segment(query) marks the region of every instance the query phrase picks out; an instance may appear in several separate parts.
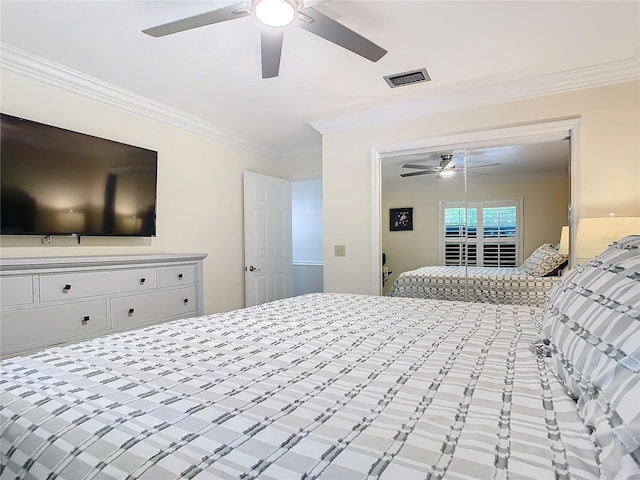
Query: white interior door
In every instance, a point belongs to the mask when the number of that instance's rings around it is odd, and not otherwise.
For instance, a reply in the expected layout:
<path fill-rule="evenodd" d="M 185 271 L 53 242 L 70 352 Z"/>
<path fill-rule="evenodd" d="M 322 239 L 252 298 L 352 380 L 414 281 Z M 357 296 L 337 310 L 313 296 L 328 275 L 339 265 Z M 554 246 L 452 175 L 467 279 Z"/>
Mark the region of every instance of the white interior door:
<path fill-rule="evenodd" d="M 244 231 L 245 253 L 245 302 L 247 307 L 274 300 L 291 296 L 292 288 L 291 197 L 290 181 L 248 171 L 244 171 Z"/>

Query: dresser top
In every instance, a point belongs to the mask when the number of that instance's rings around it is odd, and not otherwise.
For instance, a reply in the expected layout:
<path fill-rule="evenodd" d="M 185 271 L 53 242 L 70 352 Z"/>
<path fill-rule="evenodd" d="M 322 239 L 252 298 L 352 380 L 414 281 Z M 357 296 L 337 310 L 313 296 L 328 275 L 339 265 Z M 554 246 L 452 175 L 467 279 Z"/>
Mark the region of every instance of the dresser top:
<path fill-rule="evenodd" d="M 26 257 L 4 258 L 0 259 L 0 271 L 30 271 L 42 269 L 63 268 L 92 267 L 98 267 L 124 265 L 169 264 L 179 262 L 200 261 L 207 257 L 207 254 L 201 253 L 181 253 L 179 254 L 142 254 L 120 255 L 74 256 L 30 257 Z"/>

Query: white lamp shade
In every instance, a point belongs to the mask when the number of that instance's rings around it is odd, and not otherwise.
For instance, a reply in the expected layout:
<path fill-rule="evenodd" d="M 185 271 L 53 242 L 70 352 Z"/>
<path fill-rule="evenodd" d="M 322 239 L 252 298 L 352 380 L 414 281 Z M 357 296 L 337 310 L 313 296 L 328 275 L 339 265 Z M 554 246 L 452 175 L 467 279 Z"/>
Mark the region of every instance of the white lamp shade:
<path fill-rule="evenodd" d="M 568 255 L 569 253 L 569 227 L 567 226 L 563 226 L 561 232 L 561 236 L 558 250 L 560 254 Z"/>
<path fill-rule="evenodd" d="M 640 234 L 640 217 L 629 217 L 607 216 L 609 217 L 591 218 L 583 218 L 579 220 L 576 240 L 575 257 L 579 259 L 589 259 L 601 253 L 611 243 L 631 234 Z"/>

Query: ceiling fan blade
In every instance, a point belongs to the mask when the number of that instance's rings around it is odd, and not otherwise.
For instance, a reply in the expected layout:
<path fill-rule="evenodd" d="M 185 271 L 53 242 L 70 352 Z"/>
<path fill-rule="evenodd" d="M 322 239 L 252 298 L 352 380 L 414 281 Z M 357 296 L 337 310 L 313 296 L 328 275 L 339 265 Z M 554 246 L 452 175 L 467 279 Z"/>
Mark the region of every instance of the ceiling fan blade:
<path fill-rule="evenodd" d="M 142 30 L 142 32 L 154 37 L 160 37 L 212 24 L 219 23 L 243 17 L 252 14 L 246 7 L 246 3 L 242 2 L 204 13 L 195 15 L 167 23 Z"/>
<path fill-rule="evenodd" d="M 436 172 L 442 169 L 440 168 L 442 167 L 424 165 L 418 164 L 405 164 L 401 167 L 406 168 L 411 168 Z"/>
<path fill-rule="evenodd" d="M 465 167 L 468 169 L 477 168 L 481 168 L 495 166 L 502 165 L 499 163 L 493 163 L 495 164 L 491 164 L 477 165 Z"/>
<path fill-rule="evenodd" d="M 431 174 L 437 173 L 433 171 L 416 171 L 418 172 L 414 172 L 404 173 L 400 174 L 401 177 L 408 177 L 420 175 Z"/>
<path fill-rule="evenodd" d="M 300 28 L 304 29 L 329 41 L 363 57 L 373 62 L 377 61 L 385 55 L 387 51 L 369 40 L 315 9 L 310 7 L 300 9 L 303 17 L 298 19 L 297 24 Z"/>
<path fill-rule="evenodd" d="M 262 70 L 262 79 L 277 77 L 279 73 L 279 68 L 280 64 L 283 40 L 284 34 L 284 30 L 263 26 L 261 29 L 261 48 Z"/>

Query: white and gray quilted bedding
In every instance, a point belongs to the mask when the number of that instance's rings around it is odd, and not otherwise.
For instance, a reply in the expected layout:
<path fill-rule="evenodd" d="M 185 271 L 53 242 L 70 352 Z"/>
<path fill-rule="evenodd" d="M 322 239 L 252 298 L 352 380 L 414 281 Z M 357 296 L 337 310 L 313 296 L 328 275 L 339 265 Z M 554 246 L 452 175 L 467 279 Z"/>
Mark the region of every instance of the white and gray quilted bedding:
<path fill-rule="evenodd" d="M 556 276 L 546 277 L 534 276 L 524 272 L 518 268 L 494 267 L 433 266 L 428 266 L 401 273 L 391 286 L 388 295 L 390 296 L 476 302 L 499 304 L 526 305 L 540 307 L 544 306 L 545 299 L 551 288 L 557 284 L 560 278 Z"/>
<path fill-rule="evenodd" d="M 586 479 L 599 477 L 597 453 L 572 401 L 531 346 L 537 337 L 541 313 L 538 308 L 341 294 L 312 294 L 236 311 L 178 321 L 6 360 L 0 364 L 2 478 L 44 479 L 153 479 L 194 478 L 198 479 L 255 478 L 398 479 L 429 478 L 466 479 Z"/>

